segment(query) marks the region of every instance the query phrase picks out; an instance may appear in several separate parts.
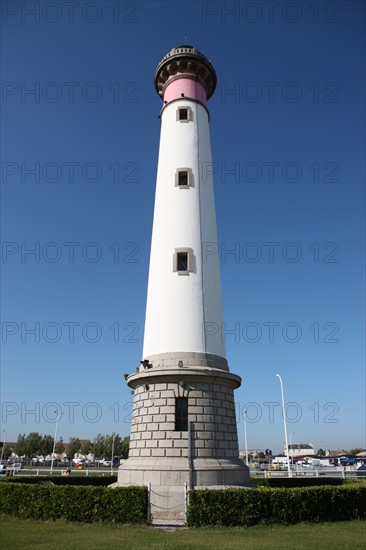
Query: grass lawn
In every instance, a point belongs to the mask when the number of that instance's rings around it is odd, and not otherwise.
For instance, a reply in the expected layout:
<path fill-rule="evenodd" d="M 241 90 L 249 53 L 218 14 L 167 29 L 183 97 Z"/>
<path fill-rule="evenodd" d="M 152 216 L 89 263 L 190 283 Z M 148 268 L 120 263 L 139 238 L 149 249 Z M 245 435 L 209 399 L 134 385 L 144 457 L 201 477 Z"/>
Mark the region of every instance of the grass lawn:
<path fill-rule="evenodd" d="M 333 550 L 338 547 L 344 550 L 364 550 L 366 543 L 366 521 L 360 521 L 314 524 L 305 524 L 290 526 L 256 526 L 249 528 L 211 528 L 183 529 L 176 531 L 167 531 L 146 527 L 97 524 L 82 524 L 62 522 L 44 522 L 11 518 L 1 518 L 0 523 L 2 547 L 15 550 L 27 548 L 40 550 L 55 547 L 64 550 L 103 550 L 125 548 L 129 550 L 158 549 L 168 550 L 191 549 L 221 549 L 290 550 Z"/>

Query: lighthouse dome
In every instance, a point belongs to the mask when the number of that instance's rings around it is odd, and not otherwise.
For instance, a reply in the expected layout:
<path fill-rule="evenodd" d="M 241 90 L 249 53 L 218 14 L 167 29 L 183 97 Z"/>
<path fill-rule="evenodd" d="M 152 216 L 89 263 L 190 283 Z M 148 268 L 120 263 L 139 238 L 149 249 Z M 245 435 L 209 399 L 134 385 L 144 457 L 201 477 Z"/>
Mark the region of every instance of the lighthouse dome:
<path fill-rule="evenodd" d="M 182 77 L 195 79 L 201 83 L 205 88 L 207 99 L 211 97 L 216 87 L 217 81 L 216 73 L 209 59 L 193 46 L 189 45 L 182 45 L 171 49 L 164 57 L 157 67 L 154 77 L 154 84 L 158 94 L 163 97 L 166 86 L 174 79 Z"/>

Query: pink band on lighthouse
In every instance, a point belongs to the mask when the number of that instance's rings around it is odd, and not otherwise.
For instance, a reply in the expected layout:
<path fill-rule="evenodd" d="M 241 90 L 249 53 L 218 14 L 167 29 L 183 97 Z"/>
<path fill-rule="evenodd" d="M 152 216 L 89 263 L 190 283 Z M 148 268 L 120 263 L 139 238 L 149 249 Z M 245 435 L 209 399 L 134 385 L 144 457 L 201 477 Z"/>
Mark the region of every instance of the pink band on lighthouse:
<path fill-rule="evenodd" d="M 170 103 L 170 101 L 184 97 L 195 99 L 205 104 L 207 99 L 205 90 L 203 86 L 196 80 L 189 78 L 178 78 L 169 83 L 164 92 L 164 102 Z"/>

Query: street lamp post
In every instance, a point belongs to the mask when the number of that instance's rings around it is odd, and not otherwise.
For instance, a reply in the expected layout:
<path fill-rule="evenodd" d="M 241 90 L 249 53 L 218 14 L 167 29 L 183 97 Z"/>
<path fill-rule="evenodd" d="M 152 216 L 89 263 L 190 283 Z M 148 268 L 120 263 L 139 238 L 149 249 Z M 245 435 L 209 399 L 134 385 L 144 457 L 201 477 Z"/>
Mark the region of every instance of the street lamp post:
<path fill-rule="evenodd" d="M 246 415 L 246 411 L 245 409 L 243 413 L 244 421 L 244 427 L 245 445 L 246 463 L 247 467 L 248 465 L 248 453 L 247 436 L 247 428 Z"/>
<path fill-rule="evenodd" d="M 111 465 L 111 477 L 113 474 L 113 465 L 114 451 L 115 439 L 117 434 L 113 433 L 112 448 Z"/>
<path fill-rule="evenodd" d="M 5 430 L 2 430 L 4 434 L 3 443 L 2 447 L 1 454 L 0 464 L 2 464 L 4 452 L 5 445 L 6 439 L 6 434 Z"/>
<path fill-rule="evenodd" d="M 50 475 L 52 475 L 53 471 L 54 458 L 56 441 L 58 425 L 58 423 L 63 413 L 63 411 L 62 410 L 56 419 L 54 437 L 53 449 L 51 461 Z"/>
<path fill-rule="evenodd" d="M 296 434 L 292 433 L 290 435 L 290 446 L 292 451 L 291 456 L 291 465 L 293 465 L 293 453 L 294 449 L 292 447 L 292 436 Z"/>
<path fill-rule="evenodd" d="M 282 411 L 284 423 L 285 441 L 287 460 L 288 476 L 291 477 L 291 473 L 289 457 L 288 439 L 287 434 L 286 414 L 285 405 L 284 394 L 282 378 L 281 378 L 280 374 L 276 374 L 276 377 L 278 377 L 280 382 L 281 389 L 282 403 Z"/>

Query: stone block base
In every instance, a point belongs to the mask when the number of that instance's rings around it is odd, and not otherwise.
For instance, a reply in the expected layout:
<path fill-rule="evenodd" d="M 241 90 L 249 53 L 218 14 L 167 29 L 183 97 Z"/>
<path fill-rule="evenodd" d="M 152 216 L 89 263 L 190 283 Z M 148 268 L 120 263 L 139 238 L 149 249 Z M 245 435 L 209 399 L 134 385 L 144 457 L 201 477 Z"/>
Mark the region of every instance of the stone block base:
<path fill-rule="evenodd" d="M 250 487 L 250 480 L 249 469 L 240 459 L 218 459 L 208 458 L 192 459 L 192 466 L 190 470 L 188 459 L 175 457 L 161 459 L 143 458 L 130 458 L 122 462 L 118 470 L 118 480 L 112 487 L 130 486 L 132 485 L 145 486 L 150 484 L 150 518 L 153 525 L 184 525 L 186 520 L 185 514 L 186 508 L 186 497 L 185 484 L 192 489 L 220 489 L 240 487 Z"/>
<path fill-rule="evenodd" d="M 189 466 L 189 462 L 186 458 L 173 457 L 164 459 L 142 458 L 130 458 L 122 463 L 118 470 L 118 486 L 137 485 L 149 485 L 168 488 L 172 486 L 184 487 L 185 482 L 191 488 L 204 488 L 212 486 L 236 486 L 241 487 L 250 485 L 250 478 L 249 469 L 240 459 L 228 459 L 200 458 L 192 459 L 192 466 L 190 470 Z"/>

